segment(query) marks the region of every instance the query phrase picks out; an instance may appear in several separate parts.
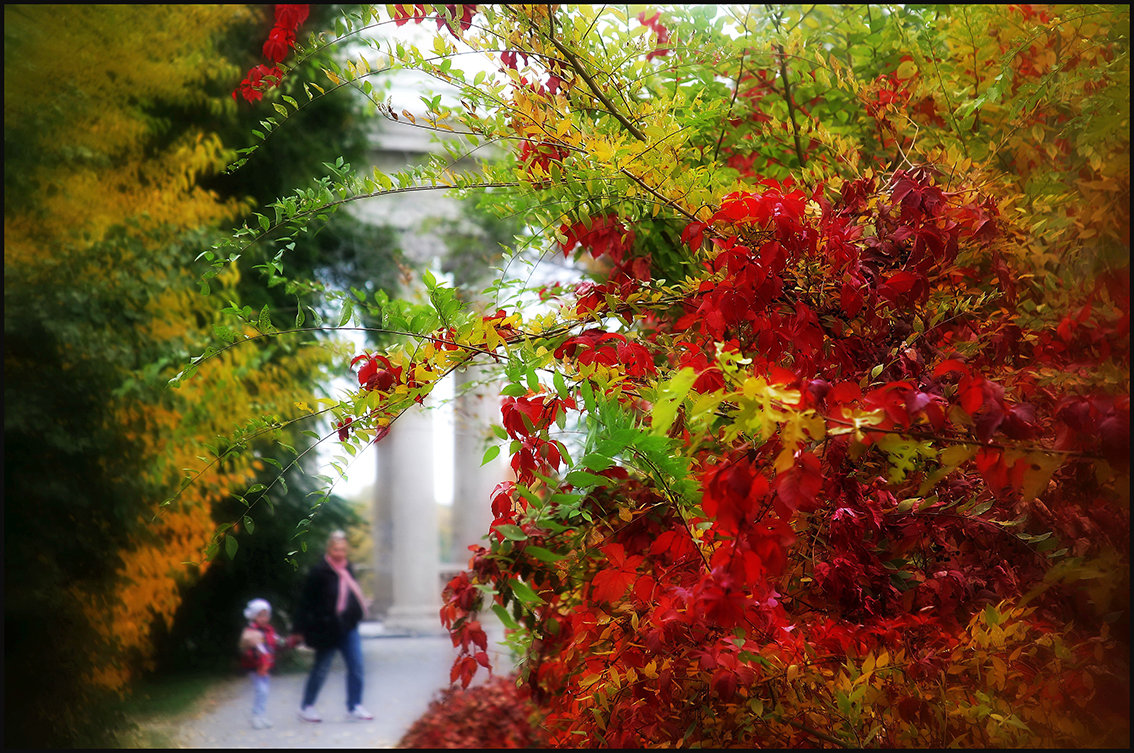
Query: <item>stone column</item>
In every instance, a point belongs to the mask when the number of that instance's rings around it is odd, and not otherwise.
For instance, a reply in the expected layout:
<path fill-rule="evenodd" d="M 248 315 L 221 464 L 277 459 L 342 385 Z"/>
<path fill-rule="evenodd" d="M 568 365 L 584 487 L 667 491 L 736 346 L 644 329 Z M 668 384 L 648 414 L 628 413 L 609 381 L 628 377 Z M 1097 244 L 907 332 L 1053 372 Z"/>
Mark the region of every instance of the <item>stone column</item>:
<path fill-rule="evenodd" d="M 491 508 L 491 494 L 496 485 L 511 476 L 505 446 L 495 459 L 482 466 L 481 461 L 491 443 L 500 443 L 491 430 L 491 425 L 500 420 L 499 384 L 487 380 L 484 368 L 474 365 L 454 375 L 457 379 L 454 419 L 454 488 L 452 513 L 453 529 L 452 547 L 443 566 L 447 574 L 466 569 L 470 555 L 468 546 L 483 543 L 493 518 Z M 505 629 L 495 614 L 486 606 L 478 617 L 489 636 L 488 652 L 494 668 L 503 672 L 512 665 L 509 653 L 501 647 Z"/>
<path fill-rule="evenodd" d="M 393 592 L 395 575 L 393 510 L 391 495 L 386 492 L 387 480 L 384 470 L 392 464 L 384 443 L 391 437 L 387 437 L 375 446 L 376 473 L 373 494 L 372 534 L 373 600 L 370 615 L 383 620 L 394 602 Z"/>
<path fill-rule="evenodd" d="M 491 510 L 491 493 L 495 486 L 506 478 L 508 467 L 504 451 L 486 466 L 480 465 L 484 454 L 490 443 L 500 443 L 490 430 L 491 423 L 499 420 L 499 395 L 494 384 L 477 384 L 485 380 L 484 368 L 474 365 L 456 374 L 457 394 L 454 413 L 455 445 L 454 449 L 453 544 L 451 551 L 445 554 L 449 568 L 465 569 L 470 555 L 468 546 L 482 543 L 493 518 Z"/>
<path fill-rule="evenodd" d="M 386 632 L 423 634 L 443 632 L 439 618 L 440 601 L 438 524 L 433 479 L 433 454 L 432 415 L 422 407 L 415 406 L 404 413 L 392 424 L 390 434 L 378 443 L 379 466 L 377 480 L 378 509 L 387 512 L 386 523 L 375 542 L 380 584 L 384 579 L 389 585 L 389 605 L 385 613 L 384 625 Z"/>

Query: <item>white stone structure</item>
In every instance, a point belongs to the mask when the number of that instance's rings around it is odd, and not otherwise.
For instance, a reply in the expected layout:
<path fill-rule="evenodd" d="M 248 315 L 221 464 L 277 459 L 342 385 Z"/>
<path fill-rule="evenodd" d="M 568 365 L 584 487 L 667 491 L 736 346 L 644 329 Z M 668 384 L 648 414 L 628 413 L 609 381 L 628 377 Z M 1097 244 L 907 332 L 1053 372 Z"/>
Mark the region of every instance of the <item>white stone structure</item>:
<path fill-rule="evenodd" d="M 484 381 L 482 370 L 476 366 L 455 375 L 453 493 L 451 516 L 453 546 L 450 551 L 440 552 L 438 511 L 435 496 L 435 478 L 442 469 L 434 468 L 434 421 L 426 407 L 413 407 L 395 421 L 388 436 L 376 445 L 378 455 L 373 523 L 374 559 L 374 612 L 387 633 L 440 633 L 440 593 L 449 576 L 467 565 L 469 545 L 480 543 L 491 521 L 490 497 L 493 487 L 506 477 L 506 464 L 499 459 L 481 468 L 490 421 L 499 415 L 499 393 L 492 388 L 466 392 L 461 388 Z M 371 201 L 355 210 L 360 218 L 400 229 L 403 253 L 418 266 L 435 266 L 448 251 L 443 238 L 423 228 L 432 218 L 456 219 L 459 215 L 457 203 L 439 191 L 401 194 Z M 389 126 L 374 133 L 372 163 L 384 171 L 395 172 L 431 153 L 443 151 L 428 141 L 427 132 Z M 414 290 L 403 290 L 403 294 L 413 296 Z"/>

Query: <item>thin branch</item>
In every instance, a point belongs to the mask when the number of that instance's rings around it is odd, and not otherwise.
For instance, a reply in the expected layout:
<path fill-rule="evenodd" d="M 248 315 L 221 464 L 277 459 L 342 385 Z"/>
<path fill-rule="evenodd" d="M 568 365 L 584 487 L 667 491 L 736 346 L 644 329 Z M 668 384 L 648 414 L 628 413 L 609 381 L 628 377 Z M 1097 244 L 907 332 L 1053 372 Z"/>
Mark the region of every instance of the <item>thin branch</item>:
<path fill-rule="evenodd" d="M 843 748 L 847 748 L 852 747 L 845 742 L 837 738 L 812 728 L 799 722 L 789 719 L 779 718 L 778 721 L 785 723 L 809 735 Z"/>
<path fill-rule="evenodd" d="M 608 112 L 613 116 L 639 141 L 646 142 L 647 138 L 630 120 L 623 115 L 605 95 L 586 70 L 581 61 L 576 55 L 561 44 L 557 39 L 551 38 L 550 41 L 568 61 L 572 69 L 581 77 L 598 100 L 606 107 Z"/>
<path fill-rule="evenodd" d="M 789 117 L 792 125 L 794 144 L 797 157 L 801 166 L 807 165 L 801 144 L 799 129 L 795 113 L 795 107 L 788 78 L 788 74 L 784 52 L 782 45 L 776 44 L 775 48 L 778 54 L 779 62 L 779 68 L 784 88 L 784 94 L 788 109 Z"/>
<path fill-rule="evenodd" d="M 740 59 L 736 85 L 731 99 L 726 118 L 726 122 L 731 115 L 737 99 L 744 73 L 744 69 L 745 59 L 748 51 L 746 46 L 744 53 Z M 725 130 L 723 123 L 714 152 L 712 160 L 716 163 L 723 140 Z M 748 32 L 747 24 L 749 16 L 752 6 L 748 6 L 743 24 L 746 37 Z"/>
<path fill-rule="evenodd" d="M 641 179 L 624 168 L 619 171 L 625 175 L 652 195 L 665 205 L 673 208 L 692 221 L 697 221 L 698 218 L 683 207 L 677 205 L 659 193 Z"/>

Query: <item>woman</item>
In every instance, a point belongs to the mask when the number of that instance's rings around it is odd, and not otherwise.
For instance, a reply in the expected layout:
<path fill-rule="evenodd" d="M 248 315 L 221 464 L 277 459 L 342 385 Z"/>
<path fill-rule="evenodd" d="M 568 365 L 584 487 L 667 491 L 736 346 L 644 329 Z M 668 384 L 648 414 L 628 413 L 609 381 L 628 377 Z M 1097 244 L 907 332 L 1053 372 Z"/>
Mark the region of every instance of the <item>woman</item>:
<path fill-rule="evenodd" d="M 312 567 L 305 584 L 296 618 L 296 631 L 298 638 L 315 651 L 314 663 L 306 681 L 299 715 L 304 721 L 319 722 L 323 719 L 313 706 L 328 673 L 336 651 L 342 653 L 347 669 L 346 681 L 348 718 L 359 720 L 370 720 L 374 717 L 361 705 L 364 675 L 361 642 L 358 625 L 366 612 L 367 605 L 348 560 L 349 546 L 344 531 L 335 531 L 329 538 L 324 558 Z"/>

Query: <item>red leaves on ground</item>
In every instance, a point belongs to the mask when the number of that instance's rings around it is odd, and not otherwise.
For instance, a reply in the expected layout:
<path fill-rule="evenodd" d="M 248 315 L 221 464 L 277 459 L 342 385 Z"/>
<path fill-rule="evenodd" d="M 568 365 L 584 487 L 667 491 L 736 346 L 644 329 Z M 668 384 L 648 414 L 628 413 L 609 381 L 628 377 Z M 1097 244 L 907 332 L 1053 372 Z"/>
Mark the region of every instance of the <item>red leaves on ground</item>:
<path fill-rule="evenodd" d="M 494 677 L 483 684 L 463 689 L 450 688 L 441 691 L 422 716 L 413 723 L 398 743 L 398 748 L 439 749 L 463 748 L 468 749 L 540 748 L 546 745 L 545 735 L 531 720 L 537 710 L 532 702 L 527 684 L 520 684 L 518 676 Z"/>

